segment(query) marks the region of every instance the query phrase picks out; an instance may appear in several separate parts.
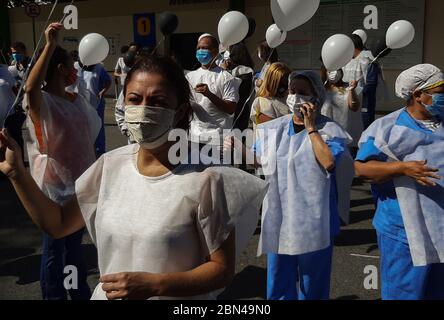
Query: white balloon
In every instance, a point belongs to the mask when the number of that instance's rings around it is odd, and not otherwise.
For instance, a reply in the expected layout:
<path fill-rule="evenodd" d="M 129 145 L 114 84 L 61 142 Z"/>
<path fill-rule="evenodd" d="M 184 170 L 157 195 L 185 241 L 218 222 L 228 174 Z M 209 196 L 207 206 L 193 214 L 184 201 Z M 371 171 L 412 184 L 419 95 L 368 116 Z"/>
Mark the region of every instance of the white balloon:
<path fill-rule="evenodd" d="M 367 34 L 364 30 L 360 29 L 357 30 L 352 33 L 356 35 L 358 35 L 362 40 L 363 44 L 365 44 L 366 43 L 368 38 Z"/>
<path fill-rule="evenodd" d="M 220 42 L 224 45 L 222 46 L 228 47 L 244 40 L 248 33 L 249 29 L 249 23 L 247 17 L 242 13 L 238 11 L 231 11 L 227 13 L 220 19 L 218 27 L 218 31 Z"/>
<path fill-rule="evenodd" d="M 266 33 L 266 41 L 270 48 L 275 48 L 279 46 L 285 41 L 287 36 L 287 32 L 283 31 L 278 28 L 276 24 L 272 24 L 268 29 Z"/>
<path fill-rule="evenodd" d="M 86 66 L 94 65 L 100 63 L 105 60 L 109 53 L 110 47 L 108 42 L 106 38 L 100 34 L 96 33 L 90 33 L 83 37 L 79 45 L 79 58 L 82 64 Z"/>
<path fill-rule="evenodd" d="M 353 58 L 354 53 L 355 49 L 353 41 L 347 36 L 343 34 L 335 34 L 326 40 L 323 46 L 322 51 L 322 59 L 324 64 L 328 71 L 334 71 L 338 70 L 342 68 L 350 62 Z"/>
<path fill-rule="evenodd" d="M 271 8 L 273 17 L 276 24 L 281 30 L 286 31 L 290 31 L 302 25 L 311 19 L 314 15 L 318 9 L 320 4 L 320 0 L 271 0 Z"/>
<path fill-rule="evenodd" d="M 386 38 L 386 43 L 388 48 L 393 49 L 399 49 L 408 46 L 413 40 L 415 36 L 415 29 L 412 23 L 408 21 L 404 20 L 400 20 L 395 22 L 391 25 L 387 31 Z"/>

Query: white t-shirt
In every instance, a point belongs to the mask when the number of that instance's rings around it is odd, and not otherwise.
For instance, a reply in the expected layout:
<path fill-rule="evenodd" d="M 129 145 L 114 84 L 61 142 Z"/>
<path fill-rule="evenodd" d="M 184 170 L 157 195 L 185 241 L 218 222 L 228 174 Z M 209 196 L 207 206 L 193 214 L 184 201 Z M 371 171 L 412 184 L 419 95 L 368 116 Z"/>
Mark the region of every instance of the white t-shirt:
<path fill-rule="evenodd" d="M 343 79 L 344 82 L 349 83 L 354 80 L 359 82 L 358 86 L 364 87 L 366 83 L 367 79 L 367 75 L 369 66 L 372 60 L 370 58 L 367 51 L 363 51 L 355 58 L 350 61 L 343 69 L 344 74 Z"/>
<path fill-rule="evenodd" d="M 211 92 L 223 100 L 237 103 L 239 100 L 239 89 L 241 80 L 232 76 L 232 75 L 220 68 L 217 67 L 211 70 L 200 68 L 195 71 L 189 72 L 186 77 L 190 84 L 192 93 L 192 105 L 194 112 L 194 117 L 191 123 L 190 134 L 191 141 L 198 143 L 203 143 L 218 144 L 223 143 L 221 136 L 224 130 L 231 129 L 233 122 L 233 115 L 224 112 L 218 108 L 207 98 L 201 94 L 195 92 L 195 89 L 198 84 L 207 84 Z"/>
<path fill-rule="evenodd" d="M 205 263 L 205 257 L 218 250 L 236 225 L 236 243 L 246 236 L 251 237 L 257 225 L 259 209 L 266 192 L 266 183 L 239 170 L 227 167 L 209 167 L 186 165 L 179 166 L 173 171 L 163 176 L 154 178 L 145 176 L 139 173 L 136 162 L 139 145 L 131 145 L 113 151 L 104 155 L 76 181 L 76 194 L 81 211 L 92 239 L 97 246 L 100 274 L 105 275 L 123 272 L 171 273 L 189 271 Z M 106 295 L 99 283 L 94 292 L 92 299 L 106 299 Z M 188 299 L 211 299 L 215 297 L 211 294 L 185 298 Z M 155 297 L 152 299 L 173 299 L 166 297 Z M 243 247 L 247 244 L 247 238 L 242 240 Z M 242 253 L 242 248 L 235 249 Z"/>

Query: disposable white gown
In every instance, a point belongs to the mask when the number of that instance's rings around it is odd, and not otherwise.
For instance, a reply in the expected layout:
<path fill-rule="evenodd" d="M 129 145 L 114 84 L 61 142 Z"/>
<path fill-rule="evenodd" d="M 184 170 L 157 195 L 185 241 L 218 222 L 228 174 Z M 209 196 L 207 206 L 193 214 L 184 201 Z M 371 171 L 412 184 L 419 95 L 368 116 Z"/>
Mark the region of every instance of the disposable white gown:
<path fill-rule="evenodd" d="M 77 95 L 76 100 L 72 103 L 63 98 L 52 95 L 42 91 L 43 101 L 40 112 L 40 124 L 44 146 L 39 145 L 34 124 L 29 115 L 26 122 L 28 131 L 26 144 L 29 157 L 31 174 L 38 185 L 50 199 L 61 204 L 73 195 L 75 181 L 95 160 L 94 143 L 99 132 L 101 123 L 96 111 L 81 95 Z"/>
<path fill-rule="evenodd" d="M 207 168 L 202 166 L 182 165 L 172 172 L 160 177 L 152 178 L 139 174 L 136 162 L 139 145 L 131 145 L 113 151 L 102 156 L 76 183 L 76 194 L 86 225 L 98 251 L 98 262 L 101 275 L 123 272 L 138 272 L 165 273 L 189 271 L 204 263 L 207 256 L 217 250 L 236 226 L 236 251 L 240 254 L 257 227 L 260 206 L 266 192 L 266 182 L 231 167 L 217 167 Z M 92 299 L 106 299 L 106 295 L 99 283 L 94 292 Z M 215 298 L 215 294 L 211 293 L 184 299 L 208 299 Z M 153 299 L 174 299 L 170 297 L 154 297 Z"/>
<path fill-rule="evenodd" d="M 258 153 L 269 185 L 269 190 L 263 204 L 262 230 L 259 245 L 258 254 L 271 253 L 290 255 L 298 255 L 313 252 L 324 249 L 331 245 L 330 218 L 330 199 L 331 175 L 319 165 L 315 157 L 310 139 L 306 131 L 292 136 L 288 134 L 292 114 L 258 126 L 258 131 L 260 144 Z M 342 128 L 332 121 L 327 121 L 325 117 L 318 117 L 318 129 L 324 140 L 339 139 L 346 145 L 351 142 L 351 138 Z M 350 159 L 348 155 L 348 161 L 340 161 L 335 165 L 339 167 L 349 165 Z M 352 166 L 344 167 L 345 171 L 353 170 Z M 345 205 L 338 205 L 343 209 Z"/>
<path fill-rule="evenodd" d="M 444 178 L 439 179 L 436 187 L 424 187 L 416 183 L 413 179 L 404 176 L 394 179 L 395 188 L 405 227 L 414 266 L 422 266 L 437 263 L 444 263 Z M 444 131 L 443 124 L 432 136 L 403 126 L 396 125 L 396 121 L 404 108 L 378 121 L 367 130 L 361 141 L 365 141 L 371 136 L 375 137 L 375 146 L 387 155 L 391 161 L 420 161 L 427 160 L 430 167 L 438 168 L 440 176 L 443 177 L 444 167 L 444 159 L 443 155 L 444 145 Z"/>
<path fill-rule="evenodd" d="M 364 129 L 361 108 L 356 113 L 349 109 L 348 102 L 348 91 L 340 92 L 342 91 L 327 91 L 326 101 L 323 106 L 321 111 L 322 115 L 330 118 L 336 122 L 340 125 L 352 136 L 353 140 L 351 146 L 357 147 L 360 138 Z M 359 99 L 362 100 L 362 95 L 359 95 Z"/>

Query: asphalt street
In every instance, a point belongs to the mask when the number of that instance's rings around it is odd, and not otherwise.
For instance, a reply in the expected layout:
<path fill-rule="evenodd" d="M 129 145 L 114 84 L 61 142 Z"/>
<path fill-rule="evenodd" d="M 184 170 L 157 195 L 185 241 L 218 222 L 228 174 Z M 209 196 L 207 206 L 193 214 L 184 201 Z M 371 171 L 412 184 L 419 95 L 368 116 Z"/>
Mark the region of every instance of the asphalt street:
<path fill-rule="evenodd" d="M 0 178 L 0 300 L 41 300 L 39 277 L 42 234 L 33 224 L 24 211 L 8 181 Z M 332 282 L 331 280 L 331 299 L 346 300 L 374 300 L 380 298 L 380 286 L 376 283 L 377 289 L 366 289 L 364 285 L 367 276 L 365 272 L 366 266 L 373 266 L 379 270 L 379 252 L 376 242 L 376 233 L 370 222 L 374 214 L 374 208 L 369 187 L 365 184 L 355 183 L 352 189 L 351 223 L 347 226 L 343 226 L 340 234 L 335 241 Z M 266 295 L 266 257 L 256 257 L 260 228 L 258 227 L 255 235 L 251 240 L 247 248 L 237 260 L 236 275 L 232 285 L 221 295 L 219 299 L 264 299 Z M 126 144 L 126 139 L 122 137 L 115 123 L 114 116 L 114 100 L 107 100 L 106 125 L 107 146 L 110 151 Z M 93 289 L 98 281 L 98 274 L 96 250 L 89 237 L 85 235 L 83 249 L 88 268 L 88 282 Z"/>

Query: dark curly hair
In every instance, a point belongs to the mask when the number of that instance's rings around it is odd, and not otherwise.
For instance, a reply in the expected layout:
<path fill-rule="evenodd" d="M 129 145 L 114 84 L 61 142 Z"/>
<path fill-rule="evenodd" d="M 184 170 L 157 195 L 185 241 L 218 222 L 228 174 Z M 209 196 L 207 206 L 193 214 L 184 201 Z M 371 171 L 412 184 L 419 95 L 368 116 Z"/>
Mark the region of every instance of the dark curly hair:
<path fill-rule="evenodd" d="M 137 60 L 135 64 L 129 72 L 125 80 L 123 93 L 126 98 L 127 88 L 128 84 L 131 82 L 134 75 L 141 72 L 148 73 L 154 73 L 163 76 L 168 84 L 170 89 L 176 94 L 178 105 L 183 107 L 185 112 L 183 117 L 176 126 L 175 129 L 189 130 L 193 112 L 190 102 L 191 93 L 189 84 L 184 74 L 183 70 L 171 57 L 151 55 L 153 56 L 144 56 Z"/>

